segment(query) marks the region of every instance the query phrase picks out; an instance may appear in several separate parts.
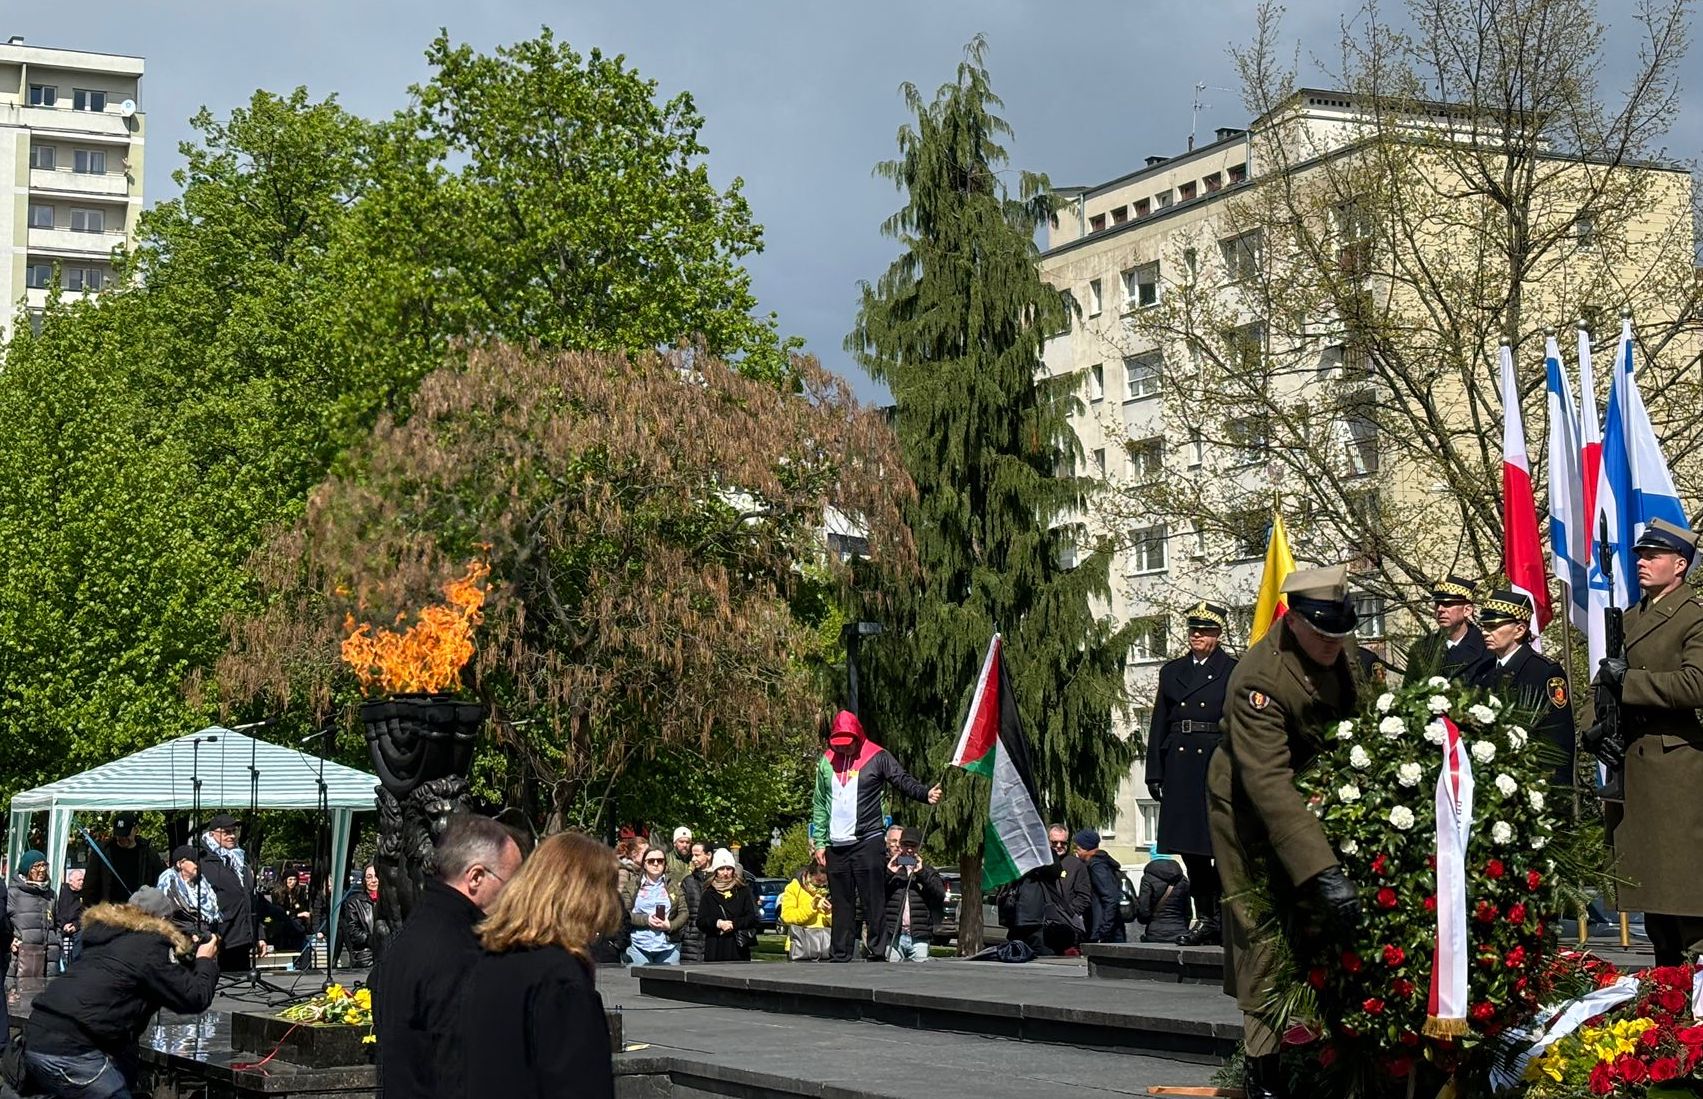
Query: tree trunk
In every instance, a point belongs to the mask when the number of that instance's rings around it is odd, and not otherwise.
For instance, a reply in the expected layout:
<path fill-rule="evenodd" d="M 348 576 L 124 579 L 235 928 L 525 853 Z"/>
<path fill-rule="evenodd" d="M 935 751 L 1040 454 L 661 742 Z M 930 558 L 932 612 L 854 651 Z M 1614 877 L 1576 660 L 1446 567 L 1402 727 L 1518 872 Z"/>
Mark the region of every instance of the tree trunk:
<path fill-rule="evenodd" d="M 960 890 L 957 943 L 959 956 L 967 957 L 981 950 L 983 946 L 983 904 L 981 882 L 982 858 L 979 850 L 973 853 L 963 855 L 960 860 Z"/>

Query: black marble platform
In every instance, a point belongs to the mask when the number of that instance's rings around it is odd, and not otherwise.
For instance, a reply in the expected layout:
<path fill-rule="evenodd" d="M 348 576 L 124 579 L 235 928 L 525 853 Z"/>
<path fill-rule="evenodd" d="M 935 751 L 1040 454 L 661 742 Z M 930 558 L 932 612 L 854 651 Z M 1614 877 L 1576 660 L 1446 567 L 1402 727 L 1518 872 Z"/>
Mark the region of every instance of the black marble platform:
<path fill-rule="evenodd" d="M 1224 954 L 1222 948 L 1213 946 L 1188 947 L 1154 943 L 1123 943 L 1119 944 L 1087 944 L 1080 949 L 1087 960 L 1089 976 L 1098 979 L 1135 979 L 1173 983 L 1221 985 L 1224 971 Z"/>
<path fill-rule="evenodd" d="M 1241 1035 L 1241 1017 L 1231 1000 L 1207 988 L 1158 982 L 1091 981 L 1082 965 L 1010 964 L 940 959 L 921 965 L 869 963 L 754 966 L 743 964 L 643 968 L 634 973 L 643 996 L 707 1005 L 835 1019 L 882 1022 L 915 1029 L 953 1031 L 1069 1046 L 1140 1052 L 1194 1063 L 1215 1063 L 1230 1055 Z"/>

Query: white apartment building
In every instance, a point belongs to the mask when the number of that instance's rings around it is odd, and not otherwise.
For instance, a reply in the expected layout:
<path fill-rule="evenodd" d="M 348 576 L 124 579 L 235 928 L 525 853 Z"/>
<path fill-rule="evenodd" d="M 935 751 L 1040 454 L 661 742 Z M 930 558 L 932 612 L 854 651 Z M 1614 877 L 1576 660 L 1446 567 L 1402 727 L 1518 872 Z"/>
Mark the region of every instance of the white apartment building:
<path fill-rule="evenodd" d="M 112 279 L 113 248 L 132 240 L 143 199 L 144 116 L 138 105 L 144 64 L 141 58 L 38 46 L 14 36 L 0 46 L 0 172 L 7 181 L 0 219 L 0 339 L 9 332 L 20 308 L 38 316 L 55 282 L 66 295 L 100 292 Z"/>

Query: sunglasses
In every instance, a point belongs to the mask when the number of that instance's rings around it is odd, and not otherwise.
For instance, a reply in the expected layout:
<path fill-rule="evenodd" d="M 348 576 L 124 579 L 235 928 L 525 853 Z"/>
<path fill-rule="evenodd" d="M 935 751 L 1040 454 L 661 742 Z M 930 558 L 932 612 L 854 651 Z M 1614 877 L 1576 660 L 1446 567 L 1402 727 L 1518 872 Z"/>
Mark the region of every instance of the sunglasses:
<path fill-rule="evenodd" d="M 647 865 L 660 865 L 665 864 L 665 858 L 646 858 L 643 862 Z"/>

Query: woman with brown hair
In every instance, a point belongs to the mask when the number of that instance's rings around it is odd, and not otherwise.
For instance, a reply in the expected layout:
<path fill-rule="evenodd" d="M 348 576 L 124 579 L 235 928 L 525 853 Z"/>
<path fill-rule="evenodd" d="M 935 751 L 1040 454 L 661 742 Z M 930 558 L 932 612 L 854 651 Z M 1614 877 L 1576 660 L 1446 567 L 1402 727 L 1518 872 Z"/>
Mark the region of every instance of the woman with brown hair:
<path fill-rule="evenodd" d="M 590 945 L 597 936 L 616 930 L 622 919 L 615 858 L 609 848 L 579 833 L 546 837 L 504 889 L 477 930 L 485 951 L 468 976 L 462 1001 L 461 1038 L 465 1048 L 478 1051 L 477 1068 L 466 1073 L 465 1098 L 585 1096 L 589 1099 L 610 1099 L 614 1094 L 611 1042 L 602 1000 L 596 989 Z"/>

